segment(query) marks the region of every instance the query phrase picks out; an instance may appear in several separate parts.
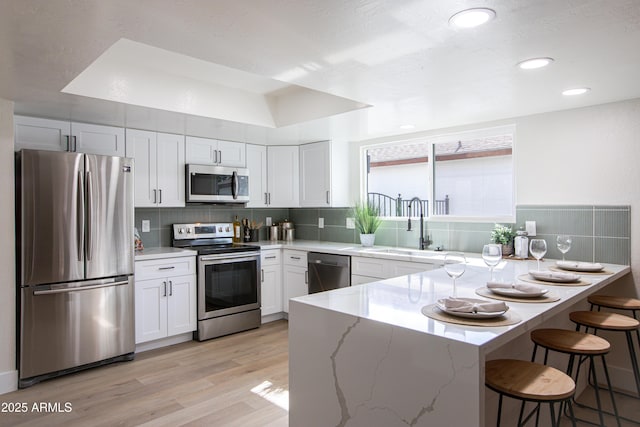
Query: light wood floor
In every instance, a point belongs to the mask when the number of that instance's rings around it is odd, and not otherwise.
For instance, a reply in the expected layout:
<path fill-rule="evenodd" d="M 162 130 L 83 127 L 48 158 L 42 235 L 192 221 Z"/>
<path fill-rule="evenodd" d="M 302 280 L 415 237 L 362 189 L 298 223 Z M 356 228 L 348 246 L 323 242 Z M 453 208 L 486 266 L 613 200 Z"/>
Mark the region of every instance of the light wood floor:
<path fill-rule="evenodd" d="M 27 402 L 29 409 L 27 413 L 0 413 L 0 426 L 246 426 L 275 427 L 288 425 L 288 411 L 277 405 L 288 406 L 288 353 L 287 322 L 283 320 L 263 325 L 258 329 L 204 342 L 190 342 L 137 354 L 135 360 L 101 367 L 43 382 L 29 388 L 0 396 L 0 402 Z M 73 409 L 67 413 L 46 414 L 30 411 L 34 402 L 61 403 L 61 408 L 68 401 Z"/>
<path fill-rule="evenodd" d="M 40 383 L 30 388 L 0 395 L 0 403 L 26 402 L 29 409 L 27 413 L 0 413 L 0 426 L 92 426 L 190 426 L 285 427 L 288 423 L 288 393 L 288 345 L 287 322 L 283 320 L 263 325 L 257 329 L 200 343 L 190 342 L 138 354 L 135 360 L 93 369 Z M 616 398 L 621 413 L 635 420 L 640 420 L 640 406 L 638 400 L 630 398 Z M 40 402 L 63 405 L 68 401 L 72 406 L 71 412 L 50 414 L 31 411 L 32 405 Z M 578 409 L 579 415 L 596 421 L 594 414 Z M 606 425 L 615 425 L 613 418 L 607 416 Z M 592 401 L 586 391 L 580 400 Z M 568 419 L 562 419 L 562 427 L 571 425 Z M 623 422 L 622 426 L 631 426 L 639 424 Z"/>

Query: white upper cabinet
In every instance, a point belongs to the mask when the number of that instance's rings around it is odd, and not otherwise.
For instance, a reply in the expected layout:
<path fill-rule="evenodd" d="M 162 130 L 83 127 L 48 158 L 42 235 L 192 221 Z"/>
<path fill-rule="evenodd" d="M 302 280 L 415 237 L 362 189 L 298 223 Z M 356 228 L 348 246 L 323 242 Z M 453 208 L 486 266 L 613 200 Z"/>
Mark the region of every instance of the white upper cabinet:
<path fill-rule="evenodd" d="M 15 151 L 25 148 L 46 150 L 79 152 L 93 154 L 125 157 L 126 153 L 125 146 L 125 133 L 123 128 L 81 123 L 73 123 L 62 121 L 20 116 L 14 116 Z"/>
<path fill-rule="evenodd" d="M 217 140 L 190 136 L 186 136 L 186 163 L 193 164 L 199 164 L 214 165 L 234 167 L 246 167 L 246 151 L 245 144 L 236 142 Z"/>
<path fill-rule="evenodd" d="M 269 207 L 299 207 L 299 146 L 267 146 L 267 199 Z"/>
<path fill-rule="evenodd" d="M 127 142 L 131 148 L 131 155 L 135 160 L 135 207 L 185 207 L 185 157 L 184 136 L 180 135 L 159 133 L 132 129 L 127 129 Z"/>
<path fill-rule="evenodd" d="M 349 206 L 350 202 L 348 198 L 348 142 L 339 143 L 328 141 L 300 145 L 300 207 L 326 207 Z"/>
<path fill-rule="evenodd" d="M 267 146 L 248 144 L 246 146 L 246 155 L 247 167 L 249 171 L 249 201 L 246 206 L 250 208 L 263 207 L 268 207 L 267 168 Z"/>
<path fill-rule="evenodd" d="M 125 132 L 123 128 L 80 123 L 72 123 L 71 128 L 73 139 L 73 145 L 74 151 L 92 154 L 98 154 L 124 157 L 126 152 L 125 147 Z"/>

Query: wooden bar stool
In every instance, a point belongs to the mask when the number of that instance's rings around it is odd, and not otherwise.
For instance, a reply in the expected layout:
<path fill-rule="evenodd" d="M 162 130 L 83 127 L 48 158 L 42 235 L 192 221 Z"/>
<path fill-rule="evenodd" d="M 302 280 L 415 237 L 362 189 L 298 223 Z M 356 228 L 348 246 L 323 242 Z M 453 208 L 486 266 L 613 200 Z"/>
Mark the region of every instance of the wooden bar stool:
<path fill-rule="evenodd" d="M 593 328 L 595 334 L 599 330 L 603 330 L 617 332 L 624 332 L 626 336 L 632 368 L 634 374 L 638 395 L 640 397 L 640 371 L 633 341 L 633 332 L 637 332 L 640 322 L 632 317 L 609 312 L 583 311 L 571 312 L 569 316 L 572 322 L 576 323 L 576 329 L 578 332 L 583 325 L 587 332 L 589 328 Z"/>
<path fill-rule="evenodd" d="M 593 311 L 596 306 L 599 313 L 602 307 L 625 311 L 630 311 L 633 318 L 640 321 L 639 313 L 640 311 L 640 299 L 625 297 L 602 295 L 590 295 L 587 300 L 591 305 L 590 309 Z M 636 332 L 637 342 L 640 350 L 640 328 L 636 328 Z"/>
<path fill-rule="evenodd" d="M 606 363 L 605 356 L 610 350 L 610 343 L 605 339 L 592 334 L 560 329 L 539 329 L 531 332 L 530 337 L 534 343 L 534 347 L 531 361 L 534 363 L 538 346 L 545 348 L 544 363 L 546 365 L 549 351 L 550 350 L 570 355 L 566 373 L 577 383 L 580 367 L 583 361 L 589 360 L 589 372 L 593 379 L 594 384 L 598 384 L 596 376 L 595 363 L 595 357 L 600 356 L 614 412 L 618 426 L 621 425 Z M 596 398 L 597 408 L 579 404 L 581 406 L 597 411 L 601 426 L 605 426 L 604 413 L 610 414 L 603 409 L 600 397 L 599 387 L 594 387 Z M 575 376 L 572 375 L 576 356 L 578 357 Z M 589 422 L 591 421 L 576 419 L 580 421 Z"/>
<path fill-rule="evenodd" d="M 560 402 L 566 402 L 569 409 L 572 426 L 576 426 L 571 400 L 575 392 L 575 383 L 571 377 L 552 367 L 526 361 L 510 359 L 500 359 L 485 362 L 485 386 L 499 394 L 499 401 L 497 421 L 497 426 L 500 426 L 503 396 L 514 398 L 523 402 L 518 421 L 519 427 L 528 421 L 534 413 L 538 416 L 541 403 L 548 403 L 550 409 L 551 425 L 555 427 L 559 425 L 559 421 L 555 415 L 554 404 Z M 522 420 L 525 402 L 536 402 L 536 407 Z"/>

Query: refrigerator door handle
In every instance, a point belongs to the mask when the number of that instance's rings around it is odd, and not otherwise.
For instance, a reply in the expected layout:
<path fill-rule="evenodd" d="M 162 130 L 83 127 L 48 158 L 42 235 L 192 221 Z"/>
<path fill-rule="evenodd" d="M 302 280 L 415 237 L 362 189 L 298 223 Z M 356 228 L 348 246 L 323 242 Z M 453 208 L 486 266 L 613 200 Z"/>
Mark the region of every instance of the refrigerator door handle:
<path fill-rule="evenodd" d="M 83 174 L 79 170 L 78 175 L 77 189 L 78 187 L 77 196 L 76 219 L 77 221 L 76 227 L 77 239 L 77 255 L 78 261 L 83 261 L 84 239 L 84 202 L 83 179 Z"/>
<path fill-rule="evenodd" d="M 57 289 L 41 290 L 33 291 L 33 295 L 45 295 L 52 294 L 67 293 L 77 291 L 81 291 L 101 288 L 119 286 L 126 285 L 130 282 L 127 281 L 119 281 L 121 282 L 116 282 L 101 284 L 87 286 L 73 287 L 69 287 Z"/>
<path fill-rule="evenodd" d="M 87 245 L 86 254 L 88 262 L 92 260 L 93 250 L 93 212 L 94 208 L 92 183 L 92 175 L 90 170 L 86 174 L 87 201 Z"/>

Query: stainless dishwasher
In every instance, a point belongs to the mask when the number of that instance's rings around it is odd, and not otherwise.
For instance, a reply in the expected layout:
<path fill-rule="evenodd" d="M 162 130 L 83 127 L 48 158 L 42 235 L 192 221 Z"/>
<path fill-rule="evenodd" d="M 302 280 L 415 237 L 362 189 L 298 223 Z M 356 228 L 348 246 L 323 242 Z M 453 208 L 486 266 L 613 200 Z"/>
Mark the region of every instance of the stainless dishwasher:
<path fill-rule="evenodd" d="M 351 261 L 350 256 L 330 254 L 314 252 L 308 252 L 308 273 L 309 277 L 308 284 L 308 290 L 309 294 L 350 286 L 351 282 Z"/>

